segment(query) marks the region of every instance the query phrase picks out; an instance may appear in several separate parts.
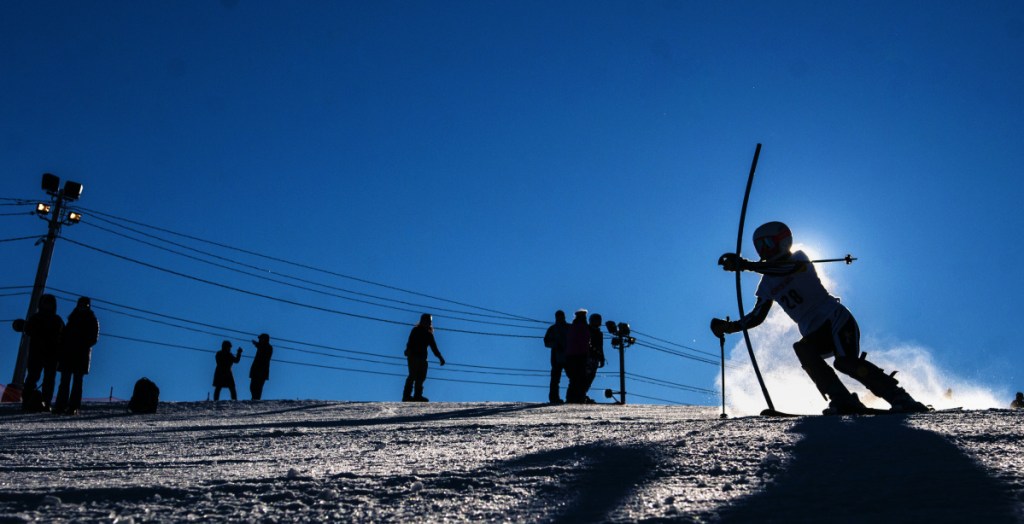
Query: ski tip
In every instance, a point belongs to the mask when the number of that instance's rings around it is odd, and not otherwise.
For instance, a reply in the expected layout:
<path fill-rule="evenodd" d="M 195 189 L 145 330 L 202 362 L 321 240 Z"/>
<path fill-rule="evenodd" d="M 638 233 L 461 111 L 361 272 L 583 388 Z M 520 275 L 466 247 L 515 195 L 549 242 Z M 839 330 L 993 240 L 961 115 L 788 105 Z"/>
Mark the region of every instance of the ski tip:
<path fill-rule="evenodd" d="M 800 415 L 798 415 L 782 412 L 769 408 L 761 411 L 760 415 L 767 417 L 796 417 Z"/>

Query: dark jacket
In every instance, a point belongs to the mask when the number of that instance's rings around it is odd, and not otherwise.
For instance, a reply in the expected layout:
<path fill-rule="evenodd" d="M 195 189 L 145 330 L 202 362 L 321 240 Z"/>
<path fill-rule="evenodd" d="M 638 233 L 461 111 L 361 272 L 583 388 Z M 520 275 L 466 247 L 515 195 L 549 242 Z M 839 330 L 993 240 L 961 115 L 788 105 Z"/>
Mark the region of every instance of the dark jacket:
<path fill-rule="evenodd" d="M 420 325 L 416 325 L 411 332 L 406 347 L 405 354 L 409 359 L 422 360 L 426 360 L 428 355 L 427 350 L 429 347 L 437 358 L 441 359 L 442 357 L 437 347 L 435 339 L 430 329 Z"/>
<path fill-rule="evenodd" d="M 256 352 L 249 373 L 250 380 L 269 380 L 269 371 L 270 363 L 273 351 L 273 347 L 268 343 L 254 342 L 256 348 Z"/>
<path fill-rule="evenodd" d="M 554 353 L 564 353 L 566 349 L 569 324 L 563 321 L 557 321 L 548 328 L 544 337 L 544 341 L 545 347 L 551 348 Z"/>
<path fill-rule="evenodd" d="M 599 326 L 590 326 L 590 347 L 589 358 L 603 364 L 605 358 L 603 348 L 603 343 L 604 341 L 603 334 Z"/>
<path fill-rule="evenodd" d="M 235 383 L 231 369 L 232 365 L 240 361 L 240 353 L 232 354 L 230 347 L 219 351 L 215 354 L 216 364 L 213 381 L 213 387 L 220 387 L 235 388 Z"/>
<path fill-rule="evenodd" d="M 589 354 L 590 348 L 590 330 L 585 320 L 575 319 L 568 329 L 567 344 L 566 353 L 567 357 L 585 357 Z"/>
<path fill-rule="evenodd" d="M 58 314 L 48 311 L 38 311 L 25 322 L 23 332 L 30 337 L 29 343 L 28 366 L 32 367 L 55 368 L 58 364 L 61 348 L 61 336 L 65 326 L 64 322 Z"/>
<path fill-rule="evenodd" d="M 61 372 L 88 374 L 90 369 L 91 359 L 91 350 L 98 340 L 99 326 L 97 318 L 90 308 L 85 306 L 78 306 L 70 314 L 62 336 L 61 349 L 58 368 Z"/>

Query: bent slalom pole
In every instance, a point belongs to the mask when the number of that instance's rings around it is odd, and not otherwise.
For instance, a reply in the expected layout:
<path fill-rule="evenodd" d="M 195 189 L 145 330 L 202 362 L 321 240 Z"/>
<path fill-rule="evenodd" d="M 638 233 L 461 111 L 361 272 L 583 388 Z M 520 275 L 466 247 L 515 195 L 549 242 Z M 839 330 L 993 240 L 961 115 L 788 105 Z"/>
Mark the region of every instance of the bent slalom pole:
<path fill-rule="evenodd" d="M 737 237 L 736 256 L 740 256 L 742 247 L 745 218 L 752 184 L 762 144 L 758 143 L 756 147 L 749 174 L 743 199 Z M 770 411 L 775 412 L 774 406 L 757 363 L 747 329 L 743 327 L 742 331 L 750 359 L 757 379 Z M 745 315 L 745 311 L 742 300 L 741 271 L 736 271 L 736 291 L 740 320 Z"/>

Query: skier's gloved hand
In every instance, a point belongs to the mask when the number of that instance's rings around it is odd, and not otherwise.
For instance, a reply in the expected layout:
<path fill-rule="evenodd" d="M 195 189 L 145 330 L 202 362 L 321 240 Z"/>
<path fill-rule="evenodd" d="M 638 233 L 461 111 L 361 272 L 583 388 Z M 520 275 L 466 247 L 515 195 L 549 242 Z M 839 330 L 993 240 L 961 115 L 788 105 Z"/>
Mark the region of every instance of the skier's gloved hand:
<path fill-rule="evenodd" d="M 444 358 L 443 357 L 439 357 L 439 364 L 442 366 L 444 366 L 446 362 Z"/>
<path fill-rule="evenodd" d="M 713 318 L 710 324 L 710 328 L 713 334 L 718 338 L 723 338 L 725 334 L 733 333 L 739 331 L 740 329 L 737 322 L 724 320 L 717 318 Z"/>
<path fill-rule="evenodd" d="M 725 271 L 741 271 L 750 270 L 753 266 L 753 262 L 749 261 L 734 253 L 725 253 L 719 258 L 718 263 Z"/>

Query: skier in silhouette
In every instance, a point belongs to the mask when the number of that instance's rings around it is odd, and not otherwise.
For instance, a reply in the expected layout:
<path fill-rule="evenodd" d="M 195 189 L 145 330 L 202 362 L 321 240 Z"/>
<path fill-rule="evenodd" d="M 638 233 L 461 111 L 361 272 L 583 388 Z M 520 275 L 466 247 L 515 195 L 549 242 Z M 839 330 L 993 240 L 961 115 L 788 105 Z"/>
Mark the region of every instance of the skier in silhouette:
<path fill-rule="evenodd" d="M 757 301 L 750 312 L 737 321 L 711 319 L 711 331 L 718 337 L 760 325 L 767 317 L 773 303 L 778 303 L 798 327 L 803 338 L 793 346 L 801 365 L 818 389 L 830 402 L 825 414 L 854 414 L 868 411 L 856 395 L 848 390 L 824 359 L 834 354 L 833 367 L 860 382 L 870 391 L 890 404 L 892 412 L 924 412 L 930 409 L 906 393 L 893 376 L 865 359 L 859 348 L 860 333 L 858 325 L 850 311 L 825 289 L 807 255 L 801 251 L 791 252 L 793 240 L 791 230 L 782 222 L 769 222 L 755 229 L 753 239 L 760 261 L 754 263 L 730 252 L 718 260 L 726 271 L 753 271 L 763 275 L 756 291 Z"/>

